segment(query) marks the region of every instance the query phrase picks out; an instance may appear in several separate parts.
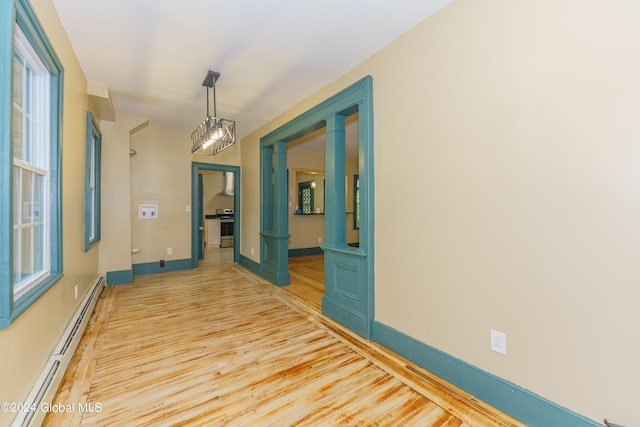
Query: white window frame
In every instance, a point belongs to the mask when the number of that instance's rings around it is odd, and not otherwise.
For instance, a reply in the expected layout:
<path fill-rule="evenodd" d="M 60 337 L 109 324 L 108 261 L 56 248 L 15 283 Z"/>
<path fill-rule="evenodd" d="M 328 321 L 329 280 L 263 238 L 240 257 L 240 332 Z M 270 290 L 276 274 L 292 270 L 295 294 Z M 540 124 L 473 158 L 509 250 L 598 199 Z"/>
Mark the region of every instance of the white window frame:
<path fill-rule="evenodd" d="M 51 94 L 49 82 L 49 72 L 27 39 L 20 27 L 16 25 L 15 34 L 14 61 L 20 61 L 21 80 L 24 105 L 18 105 L 15 98 L 13 104 L 13 114 L 22 116 L 22 129 L 18 132 L 14 128 L 14 136 L 17 132 L 23 136 L 20 141 L 13 137 L 14 151 L 13 165 L 14 171 L 14 250 L 14 301 L 19 298 L 51 274 L 49 252 L 50 206 L 47 188 L 50 186 L 50 138 L 49 134 Z M 25 193 L 22 179 L 25 173 L 33 175 L 29 191 L 29 201 L 24 201 L 23 197 Z M 40 197 L 34 194 L 34 179 L 43 178 L 39 189 L 42 193 Z M 41 225 L 43 238 L 41 244 L 36 247 L 35 243 L 37 230 Z M 22 144 L 21 158 L 15 158 L 15 144 Z M 25 230 L 30 230 L 28 242 L 23 241 L 22 235 Z M 38 259 L 42 260 L 40 266 L 35 265 Z M 25 263 L 27 272 L 21 271 Z M 37 204 L 37 209 L 32 209 L 33 204 Z M 14 73 L 18 71 L 18 67 L 14 67 Z M 37 221 L 33 219 L 37 211 Z"/>

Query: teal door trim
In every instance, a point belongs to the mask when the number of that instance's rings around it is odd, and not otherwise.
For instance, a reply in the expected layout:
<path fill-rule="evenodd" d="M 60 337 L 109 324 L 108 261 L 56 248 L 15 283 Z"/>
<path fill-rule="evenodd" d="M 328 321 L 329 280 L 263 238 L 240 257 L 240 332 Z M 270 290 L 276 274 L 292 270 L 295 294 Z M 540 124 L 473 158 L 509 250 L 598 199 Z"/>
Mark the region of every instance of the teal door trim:
<path fill-rule="evenodd" d="M 370 338 L 374 317 L 374 177 L 373 140 L 373 86 L 371 76 L 367 76 L 266 135 L 260 139 L 261 197 L 260 234 L 261 238 L 260 273 L 264 278 L 279 286 L 287 286 L 291 280 L 288 271 L 288 200 L 286 176 L 286 143 L 325 127 L 327 140 L 325 200 L 331 201 L 325 212 L 325 244 L 322 248 L 325 253 L 325 291 L 323 299 L 323 313 L 336 320 L 366 338 Z M 358 112 L 360 202 L 361 210 L 360 235 L 360 245 L 357 249 L 346 245 L 345 185 L 344 179 L 345 157 L 344 143 L 345 135 L 344 123 L 345 118 Z"/>
<path fill-rule="evenodd" d="M 195 226 L 198 230 L 198 234 L 197 238 L 200 243 L 198 246 L 198 260 L 204 259 L 204 245 L 205 241 L 204 236 L 204 218 L 200 215 L 196 215 L 197 222 Z M 198 188 L 197 190 L 199 195 L 198 200 L 202 200 L 202 196 L 204 192 L 203 174 L 198 173 Z"/>
<path fill-rule="evenodd" d="M 192 162 L 191 179 L 191 268 L 198 268 L 198 263 L 199 255 L 202 251 L 201 242 L 202 242 L 201 233 L 199 229 L 202 223 L 201 215 L 203 207 L 202 204 L 202 181 L 199 173 L 204 170 L 209 171 L 234 172 L 234 185 L 235 189 L 234 202 L 234 254 L 233 258 L 235 263 L 239 263 L 240 259 L 239 251 L 240 233 L 240 219 L 241 214 L 240 209 L 240 167 L 234 166 L 204 163 L 196 162 Z"/>

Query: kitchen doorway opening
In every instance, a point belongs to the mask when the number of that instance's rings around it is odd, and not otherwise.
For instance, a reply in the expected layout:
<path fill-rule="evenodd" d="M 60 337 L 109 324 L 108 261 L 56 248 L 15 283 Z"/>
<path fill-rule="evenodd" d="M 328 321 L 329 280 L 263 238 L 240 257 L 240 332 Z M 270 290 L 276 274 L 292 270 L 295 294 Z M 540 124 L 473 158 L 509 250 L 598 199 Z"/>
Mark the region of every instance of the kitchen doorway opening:
<path fill-rule="evenodd" d="M 193 162 L 191 176 L 192 185 L 191 198 L 191 267 L 196 268 L 200 265 L 207 265 L 231 262 L 239 263 L 240 205 L 240 167 L 232 166 Z"/>

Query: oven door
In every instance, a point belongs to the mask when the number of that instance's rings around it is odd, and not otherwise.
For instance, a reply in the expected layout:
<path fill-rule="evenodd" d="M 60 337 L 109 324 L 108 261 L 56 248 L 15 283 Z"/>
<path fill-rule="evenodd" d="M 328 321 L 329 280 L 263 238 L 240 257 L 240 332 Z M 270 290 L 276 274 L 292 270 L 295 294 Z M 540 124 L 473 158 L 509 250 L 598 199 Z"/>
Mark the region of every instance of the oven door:
<path fill-rule="evenodd" d="M 233 236 L 234 220 L 232 219 L 221 219 L 220 224 L 220 247 L 234 247 L 234 234 Z"/>

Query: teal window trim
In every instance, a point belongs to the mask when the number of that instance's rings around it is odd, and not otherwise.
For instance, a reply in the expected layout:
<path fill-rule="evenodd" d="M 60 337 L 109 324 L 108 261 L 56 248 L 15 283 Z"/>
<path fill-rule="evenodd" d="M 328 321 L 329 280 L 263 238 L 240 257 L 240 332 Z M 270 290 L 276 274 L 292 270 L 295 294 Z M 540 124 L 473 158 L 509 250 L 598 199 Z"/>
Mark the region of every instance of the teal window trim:
<path fill-rule="evenodd" d="M 28 0 L 0 1 L 0 74 L 9 77 L 1 79 L 0 90 L 0 171 L 0 328 L 6 328 L 36 301 L 63 276 L 62 238 L 62 197 L 61 136 L 64 69 L 36 15 Z M 49 178 L 50 221 L 48 255 L 50 262 L 49 275 L 18 298 L 14 300 L 13 283 L 14 272 L 13 235 L 13 202 L 14 198 L 12 122 L 13 106 L 13 89 L 14 31 L 16 25 L 21 29 L 50 74 L 50 143 Z"/>
<path fill-rule="evenodd" d="M 85 185 L 85 202 L 84 219 L 85 223 L 84 236 L 84 251 L 86 252 L 100 241 L 101 219 L 100 220 L 101 202 L 101 151 L 102 135 L 98 125 L 92 113 L 88 111 L 87 116 L 86 145 L 86 162 Z"/>

